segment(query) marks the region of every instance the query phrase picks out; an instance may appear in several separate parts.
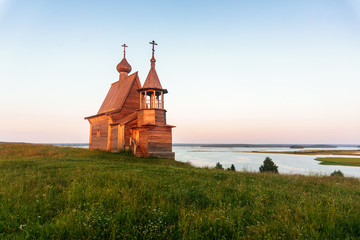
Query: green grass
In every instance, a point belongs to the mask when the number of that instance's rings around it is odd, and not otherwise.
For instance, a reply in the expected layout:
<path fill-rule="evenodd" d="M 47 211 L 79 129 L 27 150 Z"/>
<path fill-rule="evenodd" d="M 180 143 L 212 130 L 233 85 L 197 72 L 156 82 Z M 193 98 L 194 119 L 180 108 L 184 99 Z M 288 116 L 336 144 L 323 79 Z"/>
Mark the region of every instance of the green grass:
<path fill-rule="evenodd" d="M 81 149 L 25 144 L 0 144 L 0 239 L 241 239 L 360 239 L 360 179 L 289 175 L 264 174 L 196 168 L 186 164 L 167 159 L 147 158 L 136 158 L 126 153 L 119 154 Z"/>
<path fill-rule="evenodd" d="M 321 161 L 321 163 L 319 164 L 326 165 L 334 165 L 351 166 L 360 166 L 360 158 L 342 158 L 336 157 L 338 158 L 330 157 L 327 157 L 323 158 L 317 158 L 314 160 Z"/>

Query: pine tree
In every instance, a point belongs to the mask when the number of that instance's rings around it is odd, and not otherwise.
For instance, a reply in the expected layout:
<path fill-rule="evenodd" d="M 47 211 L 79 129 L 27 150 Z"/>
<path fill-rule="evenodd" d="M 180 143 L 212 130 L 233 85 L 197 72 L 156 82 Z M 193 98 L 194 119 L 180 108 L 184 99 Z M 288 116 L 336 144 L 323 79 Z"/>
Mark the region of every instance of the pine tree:
<path fill-rule="evenodd" d="M 223 169 L 223 167 L 221 163 L 219 162 L 217 162 L 215 168 L 216 169 Z"/>
<path fill-rule="evenodd" d="M 274 163 L 270 157 L 266 157 L 263 163 L 264 164 L 260 166 L 259 171 L 262 172 L 269 172 L 278 173 L 278 166 Z"/>
<path fill-rule="evenodd" d="M 333 173 L 332 172 L 330 176 L 340 177 L 344 177 L 343 173 L 339 170 L 335 170 Z"/>
<path fill-rule="evenodd" d="M 231 171 L 236 171 L 235 166 L 232 164 L 230 168 Z"/>

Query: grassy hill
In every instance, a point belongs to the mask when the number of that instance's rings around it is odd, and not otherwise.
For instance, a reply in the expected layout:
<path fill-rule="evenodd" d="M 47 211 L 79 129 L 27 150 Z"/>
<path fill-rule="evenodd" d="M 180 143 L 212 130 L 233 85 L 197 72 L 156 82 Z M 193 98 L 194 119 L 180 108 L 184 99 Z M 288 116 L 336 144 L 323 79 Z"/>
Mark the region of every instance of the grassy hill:
<path fill-rule="evenodd" d="M 360 179 L 333 177 L 311 177 L 295 175 L 277 175 L 196 168 L 187 164 L 165 159 L 143 158 L 136 158 L 127 153 L 117 154 L 91 150 L 27 144 L 10 144 L 0 143 L 0 239 L 47 239 L 51 238 L 62 239 L 213 239 L 329 239 L 360 238 Z"/>

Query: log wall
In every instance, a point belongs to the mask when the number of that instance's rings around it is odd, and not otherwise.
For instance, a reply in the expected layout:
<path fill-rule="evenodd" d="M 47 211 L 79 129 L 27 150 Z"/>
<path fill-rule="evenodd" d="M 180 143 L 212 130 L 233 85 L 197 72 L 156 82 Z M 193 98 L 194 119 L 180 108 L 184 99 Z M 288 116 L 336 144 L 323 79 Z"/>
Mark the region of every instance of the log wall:
<path fill-rule="evenodd" d="M 118 125 L 118 143 L 117 147 L 118 151 L 126 149 L 125 148 L 125 126 L 123 125 Z"/>
<path fill-rule="evenodd" d="M 139 143 L 142 149 L 145 156 L 149 155 L 148 154 L 148 132 L 147 130 L 149 129 L 140 129 L 139 134 Z"/>
<path fill-rule="evenodd" d="M 163 126 L 163 127 L 159 126 L 155 126 L 148 129 L 148 151 L 149 153 L 154 152 L 172 152 L 172 128 Z"/>
<path fill-rule="evenodd" d="M 162 109 L 145 109 L 138 111 L 138 127 L 140 127 L 147 124 L 154 125 L 158 125 L 160 126 L 165 124 L 165 118 L 166 110 Z"/>
<path fill-rule="evenodd" d="M 107 150 L 108 134 L 108 130 L 110 121 L 109 117 L 105 116 L 100 116 L 95 118 L 91 119 L 92 132 L 91 133 L 91 140 L 90 149 L 98 149 Z"/>
<path fill-rule="evenodd" d="M 110 144 L 111 151 L 118 151 L 118 126 L 116 125 L 111 127 L 111 146 Z"/>

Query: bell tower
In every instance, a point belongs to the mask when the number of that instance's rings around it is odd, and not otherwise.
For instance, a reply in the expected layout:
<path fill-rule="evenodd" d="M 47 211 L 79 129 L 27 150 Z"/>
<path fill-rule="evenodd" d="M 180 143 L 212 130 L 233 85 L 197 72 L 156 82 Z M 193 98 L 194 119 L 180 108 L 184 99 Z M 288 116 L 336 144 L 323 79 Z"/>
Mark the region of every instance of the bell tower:
<path fill-rule="evenodd" d="M 156 43 L 152 40 L 152 50 L 151 67 L 143 87 L 138 90 L 140 97 L 140 104 L 138 112 L 137 124 L 137 128 L 132 131 L 134 142 L 140 146 L 141 150 L 145 156 L 150 156 L 170 158 L 175 159 L 175 154 L 172 150 L 172 130 L 173 126 L 166 124 L 166 111 L 164 107 L 164 95 L 169 92 L 162 87 L 155 68 L 156 61 L 154 55 Z"/>
<path fill-rule="evenodd" d="M 164 108 L 164 95 L 169 92 L 165 89 L 163 89 L 155 69 L 155 64 L 156 60 L 154 56 L 155 49 L 153 48 L 158 44 L 153 41 L 149 43 L 152 44 L 152 57 L 150 61 L 151 63 L 151 67 L 147 77 L 144 84 L 142 88 L 138 90 L 140 94 L 140 109 L 141 113 L 138 120 L 138 126 L 147 125 L 147 124 L 154 125 L 166 125 L 166 111 Z"/>

